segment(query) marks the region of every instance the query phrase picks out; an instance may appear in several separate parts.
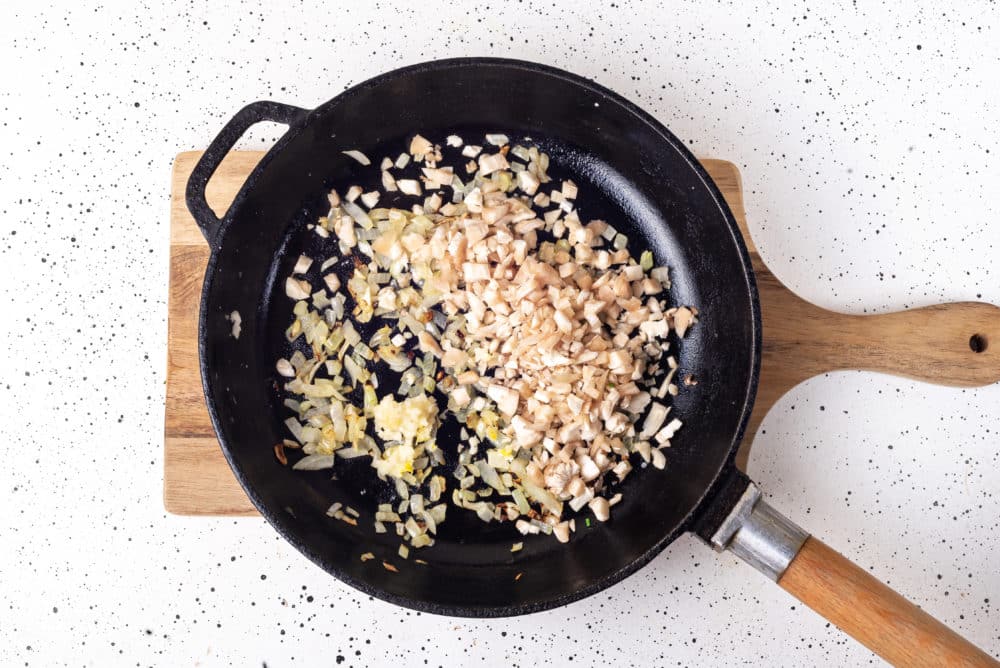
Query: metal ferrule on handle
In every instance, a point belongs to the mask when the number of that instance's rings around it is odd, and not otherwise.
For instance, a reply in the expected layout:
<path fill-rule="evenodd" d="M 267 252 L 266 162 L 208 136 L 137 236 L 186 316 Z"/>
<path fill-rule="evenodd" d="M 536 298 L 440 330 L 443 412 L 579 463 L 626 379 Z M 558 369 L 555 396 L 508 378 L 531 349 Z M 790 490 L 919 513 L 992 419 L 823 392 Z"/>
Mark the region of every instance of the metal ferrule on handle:
<path fill-rule="evenodd" d="M 797 554 L 808 537 L 808 533 L 785 517 L 763 500 L 760 489 L 751 481 L 733 509 L 710 538 L 709 542 L 716 551 L 730 550 L 735 554 L 774 581 L 778 581 Z"/>
<path fill-rule="evenodd" d="M 777 583 L 784 589 L 893 665 L 910 667 L 967 666 L 981 668 L 1000 668 L 993 658 L 846 558 L 813 537 L 763 501 L 760 488 L 743 477 L 738 484 L 747 485 L 707 540 L 718 551 L 729 550 Z"/>

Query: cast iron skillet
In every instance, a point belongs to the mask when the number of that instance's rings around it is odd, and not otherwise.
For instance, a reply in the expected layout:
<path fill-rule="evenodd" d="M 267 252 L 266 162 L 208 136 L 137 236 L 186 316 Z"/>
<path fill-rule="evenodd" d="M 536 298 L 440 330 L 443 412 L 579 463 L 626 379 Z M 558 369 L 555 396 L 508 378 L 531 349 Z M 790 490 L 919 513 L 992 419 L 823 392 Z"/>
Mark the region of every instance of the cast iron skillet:
<path fill-rule="evenodd" d="M 237 113 L 212 143 L 189 179 L 186 202 L 213 250 L 204 281 L 199 332 L 202 376 L 209 412 L 227 460 L 256 507 L 287 540 L 325 570 L 362 591 L 397 604 L 437 614 L 484 617 L 524 614 L 563 605 L 607 588 L 643 566 L 685 530 L 711 538 L 751 485 L 733 463 L 754 399 L 760 363 L 761 317 L 750 259 L 731 212 L 705 171 L 673 134 L 629 101 L 583 78 L 538 64 L 496 59 L 459 59 L 427 63 L 397 70 L 359 84 L 312 111 L 272 102 L 253 103 Z M 415 551 L 407 563 L 396 557 L 397 537 L 376 535 L 371 527 L 375 506 L 386 497 L 366 461 L 338 464 L 333 482 L 329 472 L 299 473 L 277 464 L 271 447 L 284 437 L 284 411 L 272 362 L 288 348 L 283 333 L 291 318 L 291 305 L 282 285 L 300 251 L 316 250 L 317 238 L 305 227 L 327 211 L 326 192 L 358 181 L 359 165 L 340 151 L 359 148 L 375 160 L 397 153 L 416 132 L 438 140 L 453 132 L 470 139 L 494 131 L 530 138 L 551 154 L 555 176 L 571 176 L 580 185 L 582 217 L 607 219 L 628 235 L 634 256 L 646 248 L 673 271 L 672 303 L 697 305 L 701 320 L 677 347 L 681 374 L 695 373 L 700 383 L 683 389 L 672 410 L 687 423 L 673 441 L 665 471 L 639 470 L 624 482 L 625 499 L 608 522 L 581 528 L 567 545 L 539 537 L 526 538 L 523 552 L 511 554 L 511 543 L 521 539 L 510 526 L 486 525 L 453 507 L 434 547 Z M 223 158 L 247 129 L 261 120 L 286 124 L 290 127 L 254 170 L 221 221 L 205 203 L 205 186 Z M 338 500 L 362 512 L 356 528 L 326 517 L 325 509 Z M 226 316 L 236 309 L 242 316 L 242 335 L 235 340 Z M 371 551 L 378 558 L 362 563 L 360 554 Z M 383 568 L 383 560 L 397 565 L 397 574 Z M 438 440 L 448 450 L 447 435 Z"/>

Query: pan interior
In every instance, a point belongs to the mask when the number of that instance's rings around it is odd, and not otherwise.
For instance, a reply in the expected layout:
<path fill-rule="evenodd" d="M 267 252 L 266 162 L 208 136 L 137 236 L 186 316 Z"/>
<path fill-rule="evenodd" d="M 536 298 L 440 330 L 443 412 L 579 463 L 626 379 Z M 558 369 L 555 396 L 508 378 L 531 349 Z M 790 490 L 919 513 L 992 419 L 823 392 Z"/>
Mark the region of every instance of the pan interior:
<path fill-rule="evenodd" d="M 293 544 L 330 572 L 373 595 L 424 610 L 467 615 L 512 614 L 551 607 L 606 587 L 647 561 L 680 532 L 735 449 L 753 386 L 756 307 L 739 240 L 727 211 L 677 141 L 617 97 L 563 73 L 506 61 L 480 61 L 476 67 L 448 61 L 391 73 L 349 91 L 312 113 L 303 127 L 266 159 L 230 214 L 213 263 L 203 305 L 203 356 L 210 405 L 227 457 L 258 507 Z M 578 531 L 567 546 L 545 537 L 522 537 L 508 524 L 483 524 L 471 513 L 451 507 L 435 547 L 412 551 L 409 562 L 398 558 L 396 535 L 377 536 L 372 529 L 373 512 L 389 495 L 365 460 L 339 461 L 332 481 L 329 472 L 298 473 L 277 464 L 271 447 L 286 436 L 281 422 L 287 415 L 272 362 L 290 351 L 283 334 L 293 315 L 282 285 L 300 252 L 319 258 L 333 249 L 306 228 L 327 210 L 326 194 L 330 187 L 377 186 L 376 168 L 363 168 L 340 151 L 359 148 L 377 164 L 383 156 L 396 157 L 417 132 L 439 143 L 454 132 L 470 143 L 481 143 L 484 133 L 500 131 L 517 141 L 532 141 L 551 155 L 551 176 L 577 181 L 581 219 L 604 219 L 626 234 L 634 257 L 647 248 L 672 271 L 671 303 L 697 305 L 701 320 L 674 350 L 680 364 L 679 377 L 693 373 L 699 384 L 683 389 L 671 413 L 686 422 L 667 454 L 667 470 L 636 470 L 623 485 L 624 498 L 607 524 L 577 520 Z M 327 517 L 324 511 L 336 500 L 361 511 L 357 528 Z M 243 315 L 243 334 L 235 341 L 224 316 L 236 309 Z M 437 442 L 453 453 L 456 428 L 445 427 Z M 511 554 L 511 543 L 524 541 L 524 550 Z M 360 554 L 373 551 L 377 559 L 362 563 Z M 382 568 L 382 560 L 395 564 L 398 574 Z"/>

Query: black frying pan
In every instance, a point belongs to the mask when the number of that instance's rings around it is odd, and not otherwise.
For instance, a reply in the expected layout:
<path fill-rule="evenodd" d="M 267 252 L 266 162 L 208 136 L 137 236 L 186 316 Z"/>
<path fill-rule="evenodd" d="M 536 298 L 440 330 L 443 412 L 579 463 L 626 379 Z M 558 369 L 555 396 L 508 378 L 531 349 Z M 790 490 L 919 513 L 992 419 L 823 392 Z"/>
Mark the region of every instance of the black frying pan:
<path fill-rule="evenodd" d="M 585 79 L 541 65 L 499 59 L 456 59 L 407 67 L 357 85 L 312 112 L 273 102 L 255 102 L 239 112 L 211 144 L 189 179 L 186 202 L 213 249 L 204 282 L 199 333 L 202 375 L 209 412 L 228 462 L 257 508 L 285 538 L 325 570 L 362 591 L 397 604 L 439 614 L 483 617 L 515 615 L 556 607 L 600 591 L 639 569 L 684 531 L 694 531 L 720 548 L 729 545 L 734 525 L 747 539 L 774 529 L 753 496 L 755 488 L 732 463 L 753 405 L 760 363 L 761 315 L 749 256 L 732 215 L 712 181 L 681 142 L 653 118 L 619 96 Z M 511 543 L 522 539 L 511 526 L 485 523 L 452 507 L 435 546 L 413 552 L 410 562 L 398 559 L 395 535 L 376 535 L 371 527 L 375 508 L 387 495 L 365 460 L 338 462 L 333 482 L 329 472 L 302 473 L 277 464 L 271 447 L 285 437 L 280 390 L 272 363 L 288 349 L 283 333 L 292 316 L 282 285 L 300 251 L 321 254 L 318 238 L 305 227 L 327 211 L 326 192 L 357 182 L 362 169 L 341 151 L 359 148 L 374 159 L 397 154 L 417 132 L 438 140 L 453 132 L 471 139 L 492 131 L 530 138 L 552 156 L 554 177 L 571 176 L 580 186 L 581 217 L 607 219 L 628 235 L 634 256 L 646 248 L 673 271 L 672 303 L 697 305 L 701 318 L 679 346 L 680 375 L 695 373 L 700 383 L 683 389 L 672 409 L 686 424 L 673 441 L 666 470 L 640 470 L 624 482 L 624 499 L 608 522 L 580 528 L 566 546 L 546 537 L 528 537 L 522 552 L 511 554 Z M 206 205 L 205 185 L 223 158 L 247 129 L 261 120 L 287 124 L 289 129 L 254 170 L 221 221 Z M 357 528 L 326 517 L 325 510 L 338 500 L 362 512 Z M 806 537 L 788 528 L 786 564 Z M 226 315 L 237 309 L 242 315 L 242 335 L 234 340 Z M 360 554 L 371 551 L 378 558 L 362 563 Z M 384 569 L 383 560 L 397 565 L 398 573 Z"/>

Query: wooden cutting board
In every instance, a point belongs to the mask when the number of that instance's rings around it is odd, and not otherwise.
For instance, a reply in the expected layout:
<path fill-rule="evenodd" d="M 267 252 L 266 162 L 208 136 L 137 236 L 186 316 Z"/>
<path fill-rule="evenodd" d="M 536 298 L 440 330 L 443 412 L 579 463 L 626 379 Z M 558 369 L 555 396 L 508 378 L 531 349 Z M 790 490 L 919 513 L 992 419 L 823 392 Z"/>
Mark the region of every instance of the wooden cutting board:
<path fill-rule="evenodd" d="M 792 387 L 811 377 L 842 368 L 875 370 L 952 386 L 978 386 L 1000 381 L 1000 307 L 982 303 L 956 303 L 876 316 L 851 316 L 824 310 L 803 300 L 790 291 L 765 267 L 747 230 L 739 171 L 733 163 L 709 158 L 701 161 L 723 194 L 739 224 L 750 251 L 760 292 L 764 328 L 762 374 L 756 402 L 738 462 L 744 465 L 752 439 L 769 408 Z M 201 287 L 209 250 L 184 201 L 185 183 L 201 152 L 184 152 L 176 157 L 171 183 L 169 316 L 164 456 L 164 504 L 168 512 L 181 515 L 257 515 L 220 451 L 205 407 L 198 364 L 197 325 Z M 264 153 L 259 152 L 231 152 L 207 186 L 208 203 L 221 215 Z"/>

